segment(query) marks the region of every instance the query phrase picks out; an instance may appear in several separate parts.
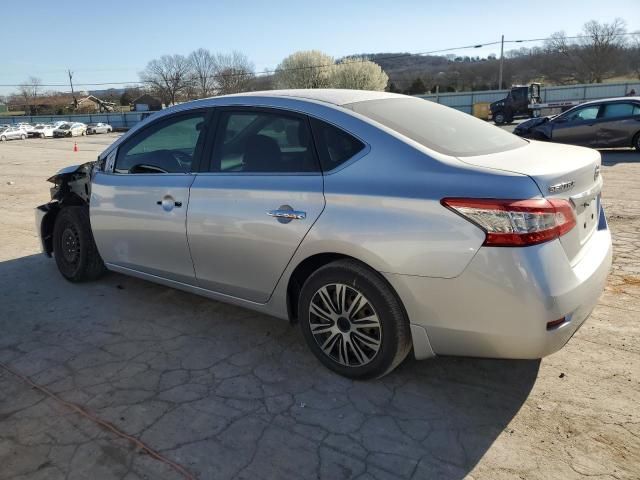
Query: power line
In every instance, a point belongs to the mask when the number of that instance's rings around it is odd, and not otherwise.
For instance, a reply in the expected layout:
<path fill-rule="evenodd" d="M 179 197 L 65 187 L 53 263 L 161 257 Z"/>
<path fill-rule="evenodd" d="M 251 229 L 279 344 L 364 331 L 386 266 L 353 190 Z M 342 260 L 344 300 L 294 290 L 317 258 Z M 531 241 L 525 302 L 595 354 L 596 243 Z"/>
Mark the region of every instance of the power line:
<path fill-rule="evenodd" d="M 415 56 L 423 56 L 462 50 L 482 48 L 501 44 L 503 41 L 495 41 L 485 43 L 420 52 L 407 53 L 385 56 L 378 56 L 372 61 L 381 61 L 390 60 Z M 331 64 L 324 64 L 312 65 L 283 69 L 276 69 L 266 70 L 257 73 L 253 72 L 239 72 L 211 75 L 206 77 L 212 79 L 218 79 L 249 76 L 256 77 L 271 75 L 283 71 L 295 71 L 322 68 L 327 68 L 337 64 L 333 63 Z M 104 82 L 92 83 L 76 83 L 75 86 L 80 87 L 119 85 L 144 85 L 150 83 L 140 80 L 133 81 Z M 556 37 L 539 38 L 508 40 L 504 40 L 504 43 L 514 44 L 515 43 L 528 43 L 552 40 Z M 342 65 L 356 63 L 360 63 L 367 60 L 367 58 L 354 60 L 343 60 L 336 65 Z M 577 35 L 575 36 L 565 36 L 561 38 L 572 40 L 574 39 L 593 38 L 589 35 Z M 66 87 L 68 84 L 52 83 L 47 84 L 40 84 L 39 87 Z M 609 35 L 613 37 L 639 35 L 635 32 L 630 32 Z M 24 84 L 0 84 L 0 87 L 20 87 Z"/>

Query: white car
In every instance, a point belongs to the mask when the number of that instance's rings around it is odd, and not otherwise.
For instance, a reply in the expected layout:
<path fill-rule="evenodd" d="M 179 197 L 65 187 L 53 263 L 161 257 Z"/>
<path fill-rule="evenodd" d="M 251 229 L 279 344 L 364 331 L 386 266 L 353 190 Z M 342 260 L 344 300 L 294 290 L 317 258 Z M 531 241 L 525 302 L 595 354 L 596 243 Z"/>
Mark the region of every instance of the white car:
<path fill-rule="evenodd" d="M 28 123 L 21 122 L 16 125 L 17 127 L 22 129 L 26 132 L 29 133 L 30 131 L 34 129 L 34 127 L 32 124 Z"/>
<path fill-rule="evenodd" d="M 87 134 L 110 133 L 111 133 L 113 129 L 111 125 L 104 123 L 91 123 L 87 125 Z"/>
<path fill-rule="evenodd" d="M 54 135 L 54 131 L 56 127 L 50 124 L 41 124 L 34 127 L 34 129 L 27 133 L 31 137 L 36 137 L 40 138 L 53 137 Z"/>
<path fill-rule="evenodd" d="M 28 135 L 26 131 L 22 127 L 14 126 L 16 127 L 11 127 L 0 129 L 0 141 L 2 142 L 13 139 L 22 139 L 22 140 L 26 139 Z"/>
<path fill-rule="evenodd" d="M 82 136 L 86 135 L 86 125 L 82 123 L 77 122 L 75 123 L 65 123 L 61 125 L 53 131 L 53 137 L 67 137 Z"/>

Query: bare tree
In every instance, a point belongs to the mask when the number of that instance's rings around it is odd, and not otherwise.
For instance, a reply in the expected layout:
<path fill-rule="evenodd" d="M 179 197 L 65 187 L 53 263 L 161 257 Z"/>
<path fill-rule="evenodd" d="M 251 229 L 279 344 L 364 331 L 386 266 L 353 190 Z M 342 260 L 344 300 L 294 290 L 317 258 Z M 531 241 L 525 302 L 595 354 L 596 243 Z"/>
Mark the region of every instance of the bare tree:
<path fill-rule="evenodd" d="M 577 41 L 573 42 L 562 32 L 555 33 L 547 43 L 547 52 L 550 56 L 551 61 L 546 64 L 554 70 L 553 76 L 565 76 L 575 81 L 585 83 L 601 83 L 606 79 L 614 76 L 626 43 L 626 26 L 624 20 L 617 18 L 611 23 L 600 23 L 594 20 L 586 23 Z M 557 69 L 565 71 L 558 75 Z"/>
<path fill-rule="evenodd" d="M 42 83 L 41 79 L 36 77 L 30 77 L 27 81 L 20 85 L 19 90 L 19 94 L 24 100 L 24 105 L 25 111 L 29 111 L 29 113 L 33 113 L 37 114 L 37 99 Z"/>
<path fill-rule="evenodd" d="M 350 57 L 336 64 L 330 80 L 331 87 L 336 88 L 368 90 L 383 91 L 387 86 L 389 77 L 378 64 L 361 57 Z"/>
<path fill-rule="evenodd" d="M 165 55 L 148 63 L 144 71 L 140 73 L 141 80 L 145 83 L 161 97 L 166 105 L 175 104 L 179 96 L 186 88 L 191 81 L 191 73 L 190 64 L 187 58 L 182 55 Z"/>
<path fill-rule="evenodd" d="M 329 88 L 335 66 L 334 58 L 322 52 L 316 50 L 295 52 L 287 57 L 276 67 L 275 82 L 278 88 Z"/>
<path fill-rule="evenodd" d="M 219 94 L 223 95 L 237 93 L 249 90 L 251 87 L 253 78 L 255 76 L 253 63 L 241 52 L 234 51 L 230 54 L 216 54 L 215 59 L 215 86 Z"/>
<path fill-rule="evenodd" d="M 215 76 L 217 72 L 217 66 L 216 57 L 207 49 L 201 48 L 192 52 L 188 58 L 192 72 L 193 86 L 198 97 L 203 98 L 211 96 L 215 94 Z"/>

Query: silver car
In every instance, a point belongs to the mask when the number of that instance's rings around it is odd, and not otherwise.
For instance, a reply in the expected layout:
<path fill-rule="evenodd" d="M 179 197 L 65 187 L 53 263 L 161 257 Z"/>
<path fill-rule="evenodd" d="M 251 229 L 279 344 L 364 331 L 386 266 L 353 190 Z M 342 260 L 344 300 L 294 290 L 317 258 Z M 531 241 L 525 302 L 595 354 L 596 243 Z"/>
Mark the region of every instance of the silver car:
<path fill-rule="evenodd" d="M 412 352 L 419 360 L 439 355 L 537 359 L 561 348 L 588 317 L 604 287 L 611 262 L 611 238 L 601 204 L 600 154 L 594 150 L 524 140 L 468 115 L 425 100 L 388 93 L 341 90 L 289 90 L 220 97 L 182 104 L 155 114 L 112 144 L 92 163 L 66 169 L 53 176 L 52 202 L 36 208 L 36 223 L 45 254 L 53 254 L 62 276 L 73 282 L 95 279 L 107 269 L 241 306 L 299 323 L 310 350 L 331 370 L 353 378 L 384 376 Z"/>
<path fill-rule="evenodd" d="M 22 127 L 16 127 L 8 127 L 0 129 L 0 141 L 4 142 L 4 141 L 16 139 L 21 139 L 23 140 L 27 138 L 28 134 Z"/>

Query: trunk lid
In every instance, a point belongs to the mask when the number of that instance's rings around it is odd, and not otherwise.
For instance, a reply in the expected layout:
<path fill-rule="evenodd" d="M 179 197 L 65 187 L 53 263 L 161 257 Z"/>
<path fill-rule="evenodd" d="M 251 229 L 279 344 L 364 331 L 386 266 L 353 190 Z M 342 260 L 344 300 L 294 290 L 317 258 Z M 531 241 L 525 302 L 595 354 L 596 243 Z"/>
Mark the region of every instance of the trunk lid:
<path fill-rule="evenodd" d="M 579 261 L 581 249 L 596 230 L 599 218 L 600 198 L 602 179 L 600 175 L 601 157 L 599 152 L 592 149 L 534 141 L 531 141 L 527 146 L 495 154 L 458 158 L 463 162 L 477 166 L 524 174 L 530 177 L 536 183 L 544 198 L 558 198 L 570 200 L 575 208 L 577 226 L 561 237 L 560 240 L 571 263 Z"/>

